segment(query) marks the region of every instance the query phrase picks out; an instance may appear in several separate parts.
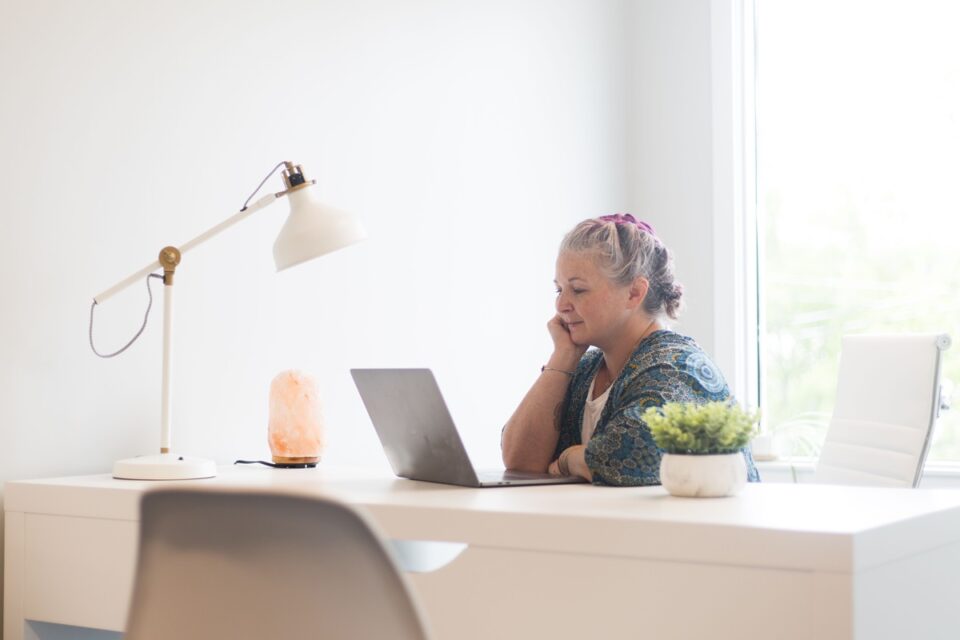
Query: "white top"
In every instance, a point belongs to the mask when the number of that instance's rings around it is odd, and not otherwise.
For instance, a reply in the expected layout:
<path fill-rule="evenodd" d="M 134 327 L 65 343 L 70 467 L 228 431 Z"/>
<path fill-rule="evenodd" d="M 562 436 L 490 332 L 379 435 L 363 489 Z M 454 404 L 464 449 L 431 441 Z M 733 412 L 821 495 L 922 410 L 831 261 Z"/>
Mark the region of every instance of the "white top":
<path fill-rule="evenodd" d="M 595 375 L 588 390 L 581 431 L 581 441 L 583 445 L 587 444 L 592 436 L 598 423 L 611 389 L 613 385 L 611 384 L 602 395 L 595 399 L 593 399 L 594 386 L 596 378 Z"/>

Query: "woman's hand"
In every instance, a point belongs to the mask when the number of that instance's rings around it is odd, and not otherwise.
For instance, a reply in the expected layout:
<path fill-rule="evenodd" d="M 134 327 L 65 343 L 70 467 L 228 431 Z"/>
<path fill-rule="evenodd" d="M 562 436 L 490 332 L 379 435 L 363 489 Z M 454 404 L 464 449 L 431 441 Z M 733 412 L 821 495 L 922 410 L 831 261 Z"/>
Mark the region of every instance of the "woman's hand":
<path fill-rule="evenodd" d="M 552 461 L 548 466 L 547 471 L 550 475 L 557 476 L 578 476 L 592 482 L 592 474 L 587 465 L 585 459 L 585 451 L 586 447 L 583 445 L 574 445 L 564 450 L 558 459 Z"/>
<path fill-rule="evenodd" d="M 586 463 L 585 458 L 586 445 L 574 445 L 564 450 L 557 459 L 551 462 L 547 470 L 549 474 L 559 476 L 580 476 L 588 481 L 592 481 L 592 473 Z"/>
<path fill-rule="evenodd" d="M 571 335 L 566 325 L 557 313 L 546 325 L 554 344 L 554 357 L 561 359 L 556 364 L 564 366 L 571 370 L 575 368 L 580 359 L 587 349 L 587 345 L 578 345 L 573 342 Z"/>

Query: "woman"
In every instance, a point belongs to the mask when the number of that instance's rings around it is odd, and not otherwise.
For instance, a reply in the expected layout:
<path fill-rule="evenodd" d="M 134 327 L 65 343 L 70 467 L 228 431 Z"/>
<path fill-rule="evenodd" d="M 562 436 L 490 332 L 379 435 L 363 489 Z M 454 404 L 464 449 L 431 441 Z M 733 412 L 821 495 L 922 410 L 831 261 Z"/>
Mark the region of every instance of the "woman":
<path fill-rule="evenodd" d="M 676 319 L 683 288 L 674 281 L 672 258 L 649 225 L 625 213 L 583 221 L 564 237 L 556 264 L 556 313 L 547 326 L 555 347 L 552 355 L 502 432 L 503 463 L 510 469 L 580 476 L 599 485 L 658 485 L 661 453 L 641 417 L 645 409 L 671 402 L 704 402 L 730 399 L 729 389 L 717 367 L 692 339 L 670 331 L 665 326 L 666 317 Z M 744 448 L 750 482 L 760 480 L 748 448 Z"/>

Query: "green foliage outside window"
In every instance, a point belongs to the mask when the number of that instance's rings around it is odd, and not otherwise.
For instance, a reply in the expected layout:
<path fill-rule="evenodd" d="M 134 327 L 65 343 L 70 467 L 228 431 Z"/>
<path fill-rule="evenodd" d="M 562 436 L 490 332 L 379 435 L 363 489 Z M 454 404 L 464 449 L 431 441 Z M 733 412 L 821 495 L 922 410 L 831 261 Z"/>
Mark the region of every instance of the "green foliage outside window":
<path fill-rule="evenodd" d="M 795 225 L 786 219 L 797 212 L 784 211 L 774 197 L 768 202 L 765 275 L 765 426 L 774 437 L 782 454 L 797 456 L 816 456 L 823 440 L 835 399 L 842 336 L 861 333 L 949 333 L 957 341 L 960 316 L 960 254 L 952 247 L 943 246 L 945 238 L 910 233 L 908 229 L 893 243 L 874 231 L 877 226 L 898 229 L 902 219 L 896 209 L 870 208 L 843 194 L 825 194 L 823 208 L 804 211 L 803 222 L 827 236 L 815 245 L 803 234 L 792 236 L 784 231 Z M 960 460 L 960 411 L 945 411 L 938 424 L 930 458 Z M 960 362 L 951 349 L 944 353 L 943 376 L 949 380 L 960 381 Z"/>

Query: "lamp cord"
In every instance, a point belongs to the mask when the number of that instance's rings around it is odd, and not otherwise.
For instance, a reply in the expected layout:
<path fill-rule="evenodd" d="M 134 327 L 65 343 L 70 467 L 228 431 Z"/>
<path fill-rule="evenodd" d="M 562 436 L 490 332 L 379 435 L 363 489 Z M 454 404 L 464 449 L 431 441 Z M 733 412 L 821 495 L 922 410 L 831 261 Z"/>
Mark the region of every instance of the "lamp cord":
<path fill-rule="evenodd" d="M 149 299 L 148 305 L 144 317 L 143 324 L 137 332 L 128 343 L 114 353 L 107 354 L 103 354 L 98 351 L 94 345 L 93 334 L 94 312 L 97 303 L 95 299 L 91 305 L 90 314 L 89 339 L 91 348 L 96 355 L 102 358 L 112 358 L 122 353 L 126 350 L 138 339 L 145 329 L 153 301 L 152 292 L 150 285 L 150 279 L 155 278 L 162 279 L 163 276 L 156 274 L 147 274 L 146 283 Z"/>
<path fill-rule="evenodd" d="M 96 300 L 93 301 L 90 311 L 89 340 L 91 348 L 96 355 L 102 358 L 112 358 L 122 353 L 130 347 L 142 334 L 146 327 L 153 300 L 150 282 L 150 278 L 163 278 L 158 274 L 149 274 L 146 279 L 146 283 L 149 299 L 148 305 L 144 317 L 144 321 L 142 326 L 126 345 L 113 353 L 107 354 L 101 354 L 96 348 L 94 344 L 93 335 L 94 311 L 97 304 Z M 285 165 L 285 162 L 280 162 L 270 171 L 244 203 L 241 211 L 245 210 L 252 199 L 269 179 L 277 170 Z"/>
<path fill-rule="evenodd" d="M 267 181 L 277 170 L 285 165 L 285 162 L 280 162 L 272 169 L 251 194 L 244 203 L 241 211 L 245 210 L 250 202 L 253 198 L 259 191 Z"/>
<path fill-rule="evenodd" d="M 236 460 L 233 465 L 246 464 L 259 464 L 274 468 L 282 469 L 303 468 L 315 468 L 318 463 L 273 463 L 262 460 Z"/>

